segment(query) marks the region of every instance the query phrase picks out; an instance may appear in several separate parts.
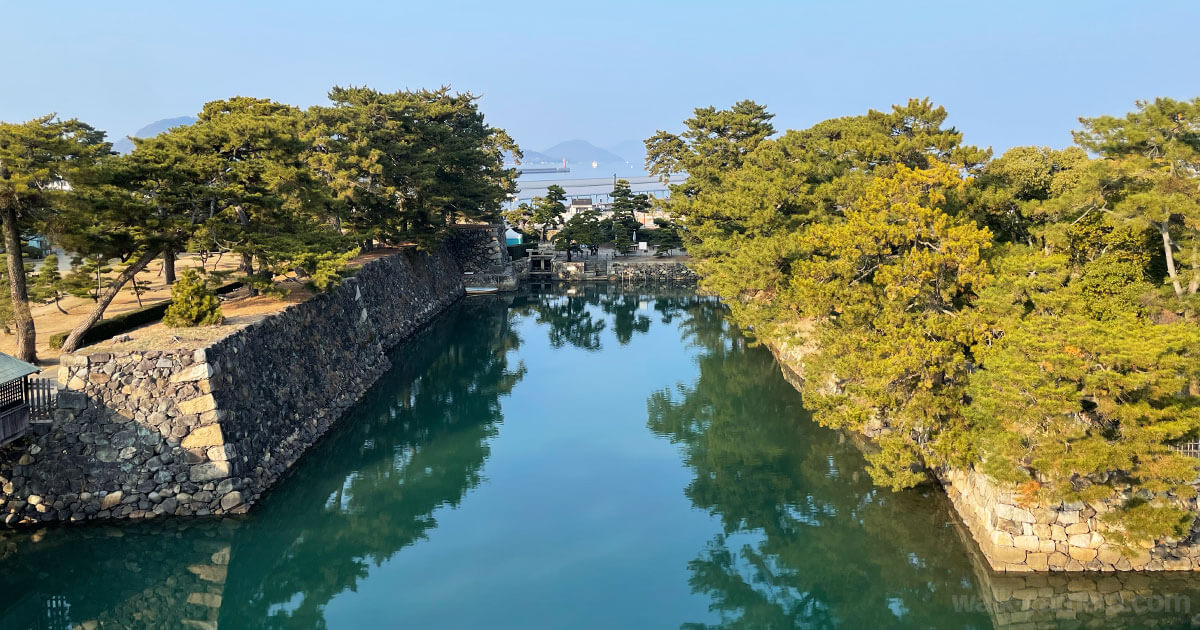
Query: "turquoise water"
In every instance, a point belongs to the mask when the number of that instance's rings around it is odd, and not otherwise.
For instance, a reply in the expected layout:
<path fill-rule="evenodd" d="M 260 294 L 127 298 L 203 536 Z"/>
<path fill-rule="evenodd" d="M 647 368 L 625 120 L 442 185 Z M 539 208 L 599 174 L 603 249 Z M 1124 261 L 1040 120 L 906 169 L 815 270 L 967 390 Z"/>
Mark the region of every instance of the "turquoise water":
<path fill-rule="evenodd" d="M 814 426 L 770 355 L 730 330 L 719 303 L 687 293 L 590 288 L 521 297 L 469 297 L 392 355 L 395 368 L 246 518 L 67 527 L 0 535 L 0 627 L 393 628 L 988 628 L 1048 618 L 1047 627 L 1189 626 L 1199 584 L 1189 576 L 1001 577 L 982 570 L 936 489 L 895 493 L 872 487 L 852 438 Z"/>

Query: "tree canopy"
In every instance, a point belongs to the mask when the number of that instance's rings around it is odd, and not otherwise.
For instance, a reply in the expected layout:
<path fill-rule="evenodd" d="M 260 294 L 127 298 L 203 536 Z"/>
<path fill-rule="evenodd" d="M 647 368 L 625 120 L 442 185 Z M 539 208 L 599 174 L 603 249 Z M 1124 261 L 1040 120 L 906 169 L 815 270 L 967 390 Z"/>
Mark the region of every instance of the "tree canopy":
<path fill-rule="evenodd" d="M 40 234 L 101 270 L 114 258 L 122 264 L 117 277 L 98 281 L 95 307 L 65 341 L 64 350 L 74 350 L 120 289 L 153 259 L 163 255 L 166 280 L 174 281 L 174 255 L 183 250 L 231 253 L 241 257 L 241 272 L 254 290 L 270 288 L 277 276 L 294 273 L 320 289 L 336 284 L 341 267 L 358 251 L 377 244 L 436 246 L 456 221 L 498 221 L 501 203 L 515 188 L 515 171 L 504 168 L 503 152 L 520 152 L 505 131 L 487 125 L 473 94 L 452 92 L 449 88 L 385 93 L 362 87 L 334 87 L 329 94 L 331 104 L 304 110 L 268 99 L 239 96 L 205 104 L 194 125 L 174 127 L 153 138 L 136 139 L 129 155 L 114 155 L 102 132 L 76 120 L 60 121 L 51 114 L 22 124 L 0 123 L 0 210 L 7 252 L 21 252 L 22 239 Z M 33 323 L 29 311 L 26 272 L 19 256 L 10 256 L 8 279 L 21 359 L 35 360 Z"/>
<path fill-rule="evenodd" d="M 111 144 L 104 141 L 104 133 L 75 119 L 63 121 L 49 114 L 23 123 L 0 123 L 0 213 L 7 256 L 7 271 L 15 332 L 17 337 L 17 357 L 25 361 L 36 362 L 35 325 L 30 311 L 26 272 L 22 259 L 22 239 L 52 229 L 62 232 L 77 226 L 61 220 L 57 215 L 71 199 L 74 190 L 85 187 L 92 176 L 90 169 L 111 152 Z"/>
<path fill-rule="evenodd" d="M 1182 536 L 1194 518 L 1179 503 L 1191 495 L 1198 463 L 1173 447 L 1200 437 L 1200 334 L 1195 327 L 1200 186 L 1200 101 L 1155 100 L 1122 117 L 1082 118 L 1075 148 L 1016 147 L 992 161 L 989 151 L 965 145 L 958 130 L 943 127 L 947 112 L 926 100 L 913 100 L 884 112 L 834 119 L 774 137 L 765 108 L 745 101 L 728 110 L 699 109 L 680 135 L 661 132 L 647 141 L 649 168 L 664 178 L 686 173 L 664 206 L 679 223 L 705 287 L 725 298 L 736 322 L 764 343 L 817 348 L 804 360 L 804 398 L 818 423 L 876 434 L 880 449 L 868 459 L 875 482 L 898 489 L 920 483 L 941 467 L 974 467 L 1019 490 L 1031 501 L 1106 501 L 1113 508 L 1105 517 L 1117 538 L 1142 541 Z"/>

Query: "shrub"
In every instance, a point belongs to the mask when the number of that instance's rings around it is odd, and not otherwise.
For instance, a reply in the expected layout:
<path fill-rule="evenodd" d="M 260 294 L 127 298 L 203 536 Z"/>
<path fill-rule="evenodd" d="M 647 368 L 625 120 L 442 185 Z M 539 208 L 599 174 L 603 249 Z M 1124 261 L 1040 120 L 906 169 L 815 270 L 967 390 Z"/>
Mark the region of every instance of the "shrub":
<path fill-rule="evenodd" d="M 147 324 L 161 320 L 172 302 L 168 300 L 147 307 L 104 319 L 93 326 L 84 334 L 81 345 L 85 346 L 97 343 Z M 69 333 L 65 331 L 49 336 L 48 343 L 51 348 L 60 349 Z M 222 295 L 230 293 L 244 286 L 242 282 L 234 282 L 220 287 L 213 292 L 217 295 Z"/>
<path fill-rule="evenodd" d="M 172 288 L 172 300 L 163 317 L 164 324 L 170 327 L 191 327 L 220 324 L 224 319 L 218 298 L 215 293 L 200 277 L 195 269 L 186 269 Z"/>
<path fill-rule="evenodd" d="M 319 254 L 306 254 L 300 257 L 297 261 L 299 268 L 309 275 L 307 286 L 314 291 L 326 292 L 334 288 L 346 277 L 350 277 L 347 266 L 360 252 L 357 247 L 349 251 L 341 253 L 327 252 Z"/>

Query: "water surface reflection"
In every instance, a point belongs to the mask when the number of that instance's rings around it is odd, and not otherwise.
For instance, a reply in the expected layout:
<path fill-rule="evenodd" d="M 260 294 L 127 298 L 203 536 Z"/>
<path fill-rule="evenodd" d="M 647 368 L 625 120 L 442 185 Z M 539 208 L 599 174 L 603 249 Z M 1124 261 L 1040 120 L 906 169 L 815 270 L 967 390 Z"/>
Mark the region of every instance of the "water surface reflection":
<path fill-rule="evenodd" d="M 934 490 L 891 493 L 871 485 L 859 450 L 846 435 L 814 426 L 769 353 L 731 331 L 718 302 L 689 292 L 595 286 L 509 297 L 478 297 L 465 300 L 392 355 L 395 368 L 246 518 L 68 527 L 0 535 L 0 628 L 131 627 L 158 628 L 312 628 L 391 625 L 452 627 L 921 628 L 1188 626 L 1200 608 L 1200 582 L 1181 575 L 997 576 L 985 570 L 965 544 L 943 496 Z"/>

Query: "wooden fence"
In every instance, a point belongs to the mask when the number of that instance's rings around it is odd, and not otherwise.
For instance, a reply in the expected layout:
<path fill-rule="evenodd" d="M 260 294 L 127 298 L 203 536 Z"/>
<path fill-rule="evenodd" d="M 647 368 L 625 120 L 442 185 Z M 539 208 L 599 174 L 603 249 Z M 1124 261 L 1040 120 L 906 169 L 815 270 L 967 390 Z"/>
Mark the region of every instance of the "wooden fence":
<path fill-rule="evenodd" d="M 1182 454 L 1200 458 L 1200 440 L 1194 440 L 1192 441 L 1186 442 L 1172 446 L 1173 449 Z"/>
<path fill-rule="evenodd" d="M 30 422 L 51 422 L 56 406 L 58 389 L 57 382 L 51 379 L 30 377 L 27 382 L 27 397 L 30 413 Z"/>

